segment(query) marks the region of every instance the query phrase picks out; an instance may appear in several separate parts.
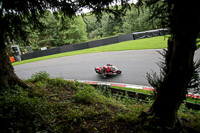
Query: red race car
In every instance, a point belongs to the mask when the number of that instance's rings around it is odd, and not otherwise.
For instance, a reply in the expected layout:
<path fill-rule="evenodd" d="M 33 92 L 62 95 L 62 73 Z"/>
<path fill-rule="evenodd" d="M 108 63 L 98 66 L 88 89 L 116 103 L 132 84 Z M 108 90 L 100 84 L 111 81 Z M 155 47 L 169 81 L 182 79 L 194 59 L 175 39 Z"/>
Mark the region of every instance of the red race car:
<path fill-rule="evenodd" d="M 105 76 L 110 75 L 120 74 L 123 72 L 117 68 L 117 67 L 110 64 L 106 64 L 108 65 L 104 65 L 103 67 L 95 67 L 96 74 L 97 73 L 102 75 L 102 77 L 107 77 Z"/>

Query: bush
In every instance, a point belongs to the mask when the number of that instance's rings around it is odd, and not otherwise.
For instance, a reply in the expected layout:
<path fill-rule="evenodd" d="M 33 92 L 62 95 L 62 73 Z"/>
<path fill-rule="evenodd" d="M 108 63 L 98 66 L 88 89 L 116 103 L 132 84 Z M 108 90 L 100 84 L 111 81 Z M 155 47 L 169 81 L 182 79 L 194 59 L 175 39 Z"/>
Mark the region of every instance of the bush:
<path fill-rule="evenodd" d="M 97 99 L 97 94 L 96 90 L 92 87 L 89 86 L 82 89 L 77 90 L 79 91 L 74 95 L 74 97 L 76 101 L 76 102 L 80 102 L 86 104 L 90 104 L 96 101 Z"/>
<path fill-rule="evenodd" d="M 75 100 L 77 102 L 85 104 L 94 104 L 92 105 L 99 104 L 110 104 L 111 100 L 110 102 L 111 99 L 106 97 L 104 94 L 105 92 L 99 89 L 97 89 L 89 85 L 86 85 L 78 89 L 77 93 L 73 95 L 73 97 Z"/>
<path fill-rule="evenodd" d="M 46 72 L 40 72 L 31 77 L 34 77 L 26 83 L 33 84 L 32 89 L 23 89 L 18 86 L 10 88 L 5 88 L 4 90 L 0 90 L 0 133 L 21 132 L 27 133 L 38 132 L 77 132 L 141 132 L 146 131 L 143 127 L 139 117 L 142 111 L 149 108 L 150 104 L 142 104 L 126 97 L 118 95 L 113 96 L 110 91 L 103 88 L 95 88 L 89 85 L 83 83 L 67 81 L 60 78 L 51 79 Z M 184 120 L 189 121 L 191 126 L 199 130 L 199 111 L 190 111 L 186 108 L 181 107 L 178 113 Z M 137 129 L 143 129 L 141 131 Z"/>
<path fill-rule="evenodd" d="M 50 129 L 50 117 L 49 112 L 48 105 L 46 101 L 40 98 L 36 97 L 31 98 L 28 96 L 29 94 L 28 92 L 17 86 L 15 86 L 13 90 L 13 88 L 8 88 L 4 90 L 1 90 L 0 95 L 0 123 L 1 127 L 0 132 L 44 132 L 43 128 L 44 129 Z"/>
<path fill-rule="evenodd" d="M 50 79 L 49 74 L 45 71 L 39 71 L 41 72 L 37 72 L 37 73 L 32 75 L 30 81 L 34 82 L 41 81 L 45 81 Z"/>

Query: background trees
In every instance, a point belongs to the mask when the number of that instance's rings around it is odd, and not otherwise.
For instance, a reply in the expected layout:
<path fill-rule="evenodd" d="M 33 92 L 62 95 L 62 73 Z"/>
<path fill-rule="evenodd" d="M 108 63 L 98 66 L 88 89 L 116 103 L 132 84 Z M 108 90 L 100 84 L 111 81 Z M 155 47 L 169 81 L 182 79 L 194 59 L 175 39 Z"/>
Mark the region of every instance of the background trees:
<path fill-rule="evenodd" d="M 131 33 L 136 32 L 161 28 L 161 24 L 160 26 L 161 21 L 159 18 L 155 18 L 154 21 L 149 21 L 150 14 L 149 7 L 144 7 L 144 5 L 141 9 L 137 9 L 135 5 L 131 5 L 131 10 L 128 10 L 125 15 L 121 18 L 116 19 L 114 16 L 115 15 L 103 13 L 102 19 L 98 22 L 96 22 L 97 20 L 95 16 L 90 13 L 86 14 L 83 18 L 87 26 L 87 29 L 88 39 L 98 39 L 102 37 L 114 36 L 115 35 Z"/>
<path fill-rule="evenodd" d="M 86 26 L 81 17 L 75 17 L 72 19 L 71 19 L 68 17 L 67 16 L 63 17 L 63 14 L 59 12 L 55 12 L 53 13 L 57 15 L 56 16 L 52 14 L 49 10 L 49 12 L 47 12 L 44 18 L 41 18 L 41 22 L 43 23 L 45 27 L 43 31 L 43 32 L 40 33 L 40 42 L 38 42 L 38 45 L 45 46 L 59 46 L 67 44 L 79 43 L 82 42 L 87 41 L 86 30 Z"/>
<path fill-rule="evenodd" d="M 41 47 L 51 47 L 62 46 L 62 45 L 78 43 L 87 41 L 86 25 L 83 21 L 82 17 L 81 16 L 77 17 L 75 17 L 72 19 L 66 16 L 63 19 L 63 14 L 58 12 L 54 12 L 54 14 L 51 12 L 47 10 L 45 13 L 45 15 L 38 20 L 44 25 L 44 27 L 42 31 L 37 30 L 37 29 L 32 32 L 31 32 L 29 27 L 28 28 L 27 30 L 30 31 L 30 34 L 28 36 L 28 41 L 26 42 L 22 42 L 20 43 L 19 41 L 16 43 L 22 45 L 20 46 L 24 46 L 31 45 L 34 50 L 38 50 Z"/>
<path fill-rule="evenodd" d="M 129 6 L 126 2 L 126 0 L 120 0 L 122 6 L 119 10 L 118 5 L 113 8 L 110 8 L 110 5 L 114 3 L 114 1 L 85 1 L 79 0 L 75 1 L 67 0 L 62 1 L 58 0 L 51 1 L 51 0 L 42 1 L 38 0 L 33 1 L 29 0 L 23 1 L 25 0 L 1 0 L 0 3 L 0 54 L 0 89 L 2 89 L 9 86 L 12 87 L 12 85 L 19 85 L 24 88 L 28 86 L 24 82 L 20 80 L 14 72 L 14 69 L 10 62 L 8 54 L 6 49 L 8 44 L 14 41 L 22 40 L 23 42 L 27 41 L 30 33 L 36 30 L 38 30 L 42 32 L 45 28 L 45 24 L 42 23 L 40 19 L 46 15 L 46 10 L 51 10 L 53 13 L 58 11 L 63 14 L 61 17 L 62 23 L 66 22 L 64 16 L 67 16 L 71 18 L 84 7 L 86 7 L 94 10 L 94 14 L 100 19 L 103 11 L 108 13 L 110 12 L 120 17 L 123 13 L 124 14 Z M 37 42 L 37 39 L 33 39 L 33 41 Z M 34 34 L 34 37 L 37 37 L 37 34 Z M 59 21 L 59 16 L 58 19 Z"/>
<path fill-rule="evenodd" d="M 159 0 L 150 1 L 152 0 L 139 0 L 138 4 L 144 1 L 153 9 L 154 18 L 162 18 L 162 23 L 169 27 L 172 37 L 168 44 L 168 49 L 165 63 L 166 67 L 164 77 L 160 80 L 160 84 L 157 85 L 157 93 L 155 101 L 147 113 L 150 117 L 154 125 L 160 125 L 164 130 L 171 129 L 181 124 L 177 116 L 177 111 L 184 99 L 187 92 L 188 86 L 192 78 L 194 71 L 194 66 L 193 59 L 196 48 L 196 41 L 200 31 L 200 16 L 198 4 L 198 1 L 187 2 L 187 0 L 179 1 L 168 0 L 162 1 L 163 5 Z M 7 43 L 21 39 L 22 40 L 26 40 L 28 34 L 27 25 L 33 29 L 37 28 L 41 30 L 43 26 L 42 22 L 40 20 L 41 16 L 45 15 L 45 11 L 48 9 L 58 10 L 64 13 L 64 15 L 72 17 L 82 7 L 88 7 L 94 10 L 94 14 L 99 18 L 101 17 L 104 10 L 107 13 L 111 12 L 114 15 L 119 17 L 125 13 L 129 7 L 127 0 L 121 0 L 120 2 L 123 6 L 119 9 L 116 5 L 114 8 L 110 8 L 111 3 L 115 2 L 114 0 L 104 1 L 81 0 L 73 1 L 69 0 L 63 1 L 57 0 L 51 1 L 47 0 L 43 2 L 39 0 L 34 1 L 30 0 L 25 1 L 23 0 L 2 0 L 0 3 L 0 64 L 0 89 L 7 86 L 13 87 L 11 86 L 17 84 L 25 88 L 26 86 L 16 75 L 7 55 L 6 48 Z M 113 33 L 118 30 L 117 26 L 113 29 Z M 65 18 L 61 17 L 64 23 Z"/>
<path fill-rule="evenodd" d="M 25 52 L 25 46 L 30 46 L 36 51 L 43 47 L 55 47 L 64 45 L 69 44 L 79 43 L 91 40 L 94 40 L 106 37 L 115 36 L 115 35 L 131 33 L 159 28 L 161 28 L 159 24 L 161 19 L 154 19 L 154 21 L 148 21 L 150 14 L 149 8 L 137 9 L 135 5 L 131 5 L 131 10 L 128 10 L 122 18 L 116 17 L 111 13 L 102 12 L 102 19 L 98 20 L 95 15 L 90 12 L 83 15 L 78 15 L 72 19 L 65 15 L 60 11 L 55 11 L 55 12 L 48 10 L 45 11 L 44 15 L 39 18 L 39 20 L 44 26 L 42 32 L 36 29 L 32 30 L 30 26 L 26 26 L 27 33 L 29 31 L 28 37 L 28 41 L 25 42 L 21 40 L 15 40 L 16 44 L 20 45 L 21 51 Z"/>

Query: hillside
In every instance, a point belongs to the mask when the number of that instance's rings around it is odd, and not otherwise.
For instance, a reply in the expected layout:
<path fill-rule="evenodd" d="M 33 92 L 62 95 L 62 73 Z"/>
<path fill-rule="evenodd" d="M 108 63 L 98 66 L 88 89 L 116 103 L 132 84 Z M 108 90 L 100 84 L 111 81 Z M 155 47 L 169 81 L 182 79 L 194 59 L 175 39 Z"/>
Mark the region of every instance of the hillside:
<path fill-rule="evenodd" d="M 25 60 L 18 62 L 16 62 L 12 64 L 13 66 L 22 64 L 32 62 L 49 59 L 62 57 L 66 56 L 70 56 L 82 54 L 94 53 L 101 52 L 118 51 L 131 50 L 148 49 L 162 49 L 167 47 L 167 37 L 165 36 L 159 36 L 157 37 L 147 38 L 135 40 L 127 41 L 122 42 L 108 45 L 104 46 L 97 47 L 86 49 L 73 51 L 56 54 L 51 55 L 47 56 L 41 57 Z"/>
<path fill-rule="evenodd" d="M 143 119 L 140 116 L 142 112 L 148 109 L 152 102 L 151 100 L 147 100 L 145 103 L 141 101 L 137 101 L 133 99 L 129 99 L 128 97 L 113 96 L 108 92 L 99 88 L 98 90 L 89 85 L 77 82 L 68 81 L 58 78 L 52 79 L 46 72 L 40 72 L 32 76 L 33 77 L 25 82 L 33 87 L 24 90 L 17 86 L 10 89 L 1 90 L 0 100 L 0 110 L 1 114 L 0 117 L 1 127 L 0 132 L 24 132 L 28 133 L 35 132 L 85 132 L 132 132 L 141 133 L 167 132 L 173 132 L 176 130 L 167 129 L 163 129 L 159 127 L 153 127 L 153 122 Z M 200 131 L 200 111 L 189 110 L 182 105 L 179 110 L 178 114 L 184 126 L 180 129 L 186 132 L 195 132 Z"/>

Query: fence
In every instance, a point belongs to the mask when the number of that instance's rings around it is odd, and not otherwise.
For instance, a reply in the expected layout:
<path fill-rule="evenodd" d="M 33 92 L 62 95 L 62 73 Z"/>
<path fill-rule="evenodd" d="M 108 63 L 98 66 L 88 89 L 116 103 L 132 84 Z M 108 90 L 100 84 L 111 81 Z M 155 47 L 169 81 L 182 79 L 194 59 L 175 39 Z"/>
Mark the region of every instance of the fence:
<path fill-rule="evenodd" d="M 49 55 L 72 51 L 79 50 L 96 47 L 112 44 L 121 42 L 126 41 L 139 39 L 153 37 L 165 35 L 168 33 L 168 29 L 155 29 L 157 30 L 152 30 L 148 31 L 138 32 L 122 35 L 121 35 L 114 37 L 103 39 L 93 41 L 82 43 L 71 45 L 66 45 L 58 47 L 45 50 L 41 51 L 38 51 L 31 53 L 21 55 L 21 60 L 26 60 L 28 59 L 40 57 Z"/>
<path fill-rule="evenodd" d="M 102 89 L 103 90 L 105 95 L 109 94 L 108 95 L 111 93 L 113 95 L 123 98 L 131 98 L 135 99 L 140 102 L 144 102 L 148 103 L 151 102 L 147 99 L 153 99 L 154 96 L 152 95 L 141 93 L 130 91 L 118 89 L 107 85 L 101 85 L 91 84 L 95 87 L 99 89 Z M 200 104 L 188 102 L 186 101 L 184 101 L 185 106 L 190 109 L 199 110 L 200 110 Z"/>

